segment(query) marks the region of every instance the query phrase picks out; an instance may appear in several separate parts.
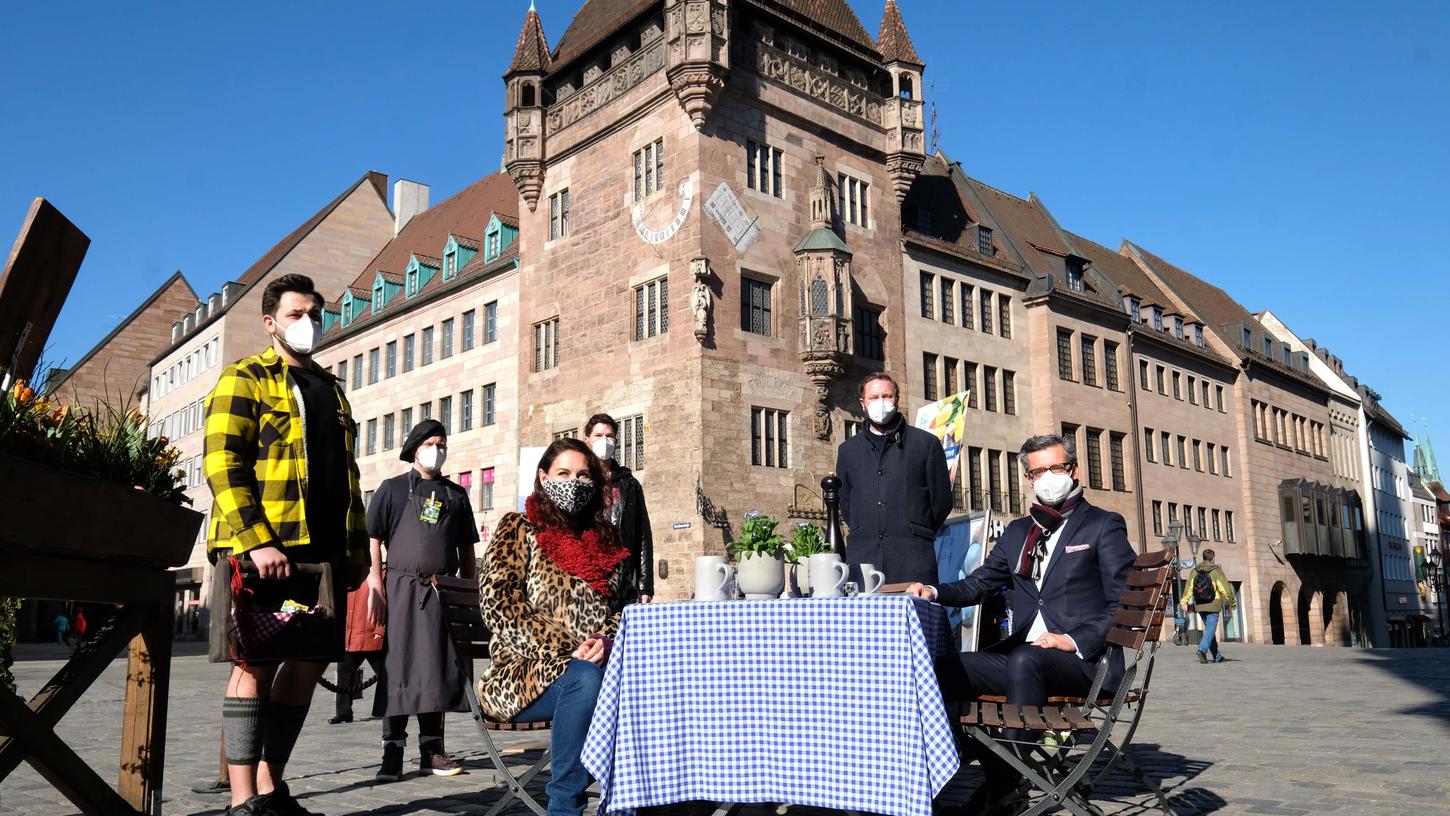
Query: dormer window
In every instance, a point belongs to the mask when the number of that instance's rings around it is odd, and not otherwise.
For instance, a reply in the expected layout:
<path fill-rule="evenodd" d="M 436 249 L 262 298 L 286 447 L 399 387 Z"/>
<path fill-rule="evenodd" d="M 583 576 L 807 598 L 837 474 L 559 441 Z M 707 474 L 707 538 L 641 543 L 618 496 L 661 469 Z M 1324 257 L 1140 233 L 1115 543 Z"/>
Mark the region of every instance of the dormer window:
<path fill-rule="evenodd" d="M 1200 323 L 1193 326 L 1194 334 L 1194 345 L 1200 348 L 1204 347 L 1205 343 L 1203 327 Z"/>
<path fill-rule="evenodd" d="M 1181 340 L 1185 339 L 1184 324 L 1182 317 L 1175 316 L 1173 319 L 1173 323 L 1174 335 L 1177 339 Z"/>
<path fill-rule="evenodd" d="M 1125 298 L 1127 310 L 1134 324 L 1138 324 L 1142 322 L 1141 311 L 1141 303 L 1139 299 L 1134 297 Z"/>
<path fill-rule="evenodd" d="M 1067 281 L 1069 290 L 1076 292 L 1084 292 L 1083 273 L 1083 265 L 1079 260 L 1072 258 L 1066 258 L 1066 265 Z"/>
<path fill-rule="evenodd" d="M 1242 341 L 1241 345 L 1246 349 L 1250 349 L 1252 342 L 1252 335 L 1251 330 L 1247 327 L 1242 328 Z"/>
<path fill-rule="evenodd" d="M 491 261 L 497 258 L 501 252 L 501 230 L 496 222 L 490 228 L 486 235 L 485 261 Z"/>
<path fill-rule="evenodd" d="M 350 291 L 349 293 L 345 294 L 342 303 L 342 325 L 345 327 L 351 324 L 354 318 L 354 298 Z"/>
<path fill-rule="evenodd" d="M 374 313 L 380 312 L 384 304 L 384 284 L 380 275 L 375 282 L 372 291 L 372 299 L 371 308 Z"/>
<path fill-rule="evenodd" d="M 1155 305 L 1152 309 L 1152 323 L 1155 331 L 1163 331 L 1162 309 Z"/>
<path fill-rule="evenodd" d="M 453 247 L 445 253 L 444 262 L 444 280 L 450 280 L 457 275 L 457 251 Z"/>
<path fill-rule="evenodd" d="M 409 298 L 418 293 L 419 269 L 417 263 L 413 261 L 408 268 L 406 274 L 406 293 Z"/>

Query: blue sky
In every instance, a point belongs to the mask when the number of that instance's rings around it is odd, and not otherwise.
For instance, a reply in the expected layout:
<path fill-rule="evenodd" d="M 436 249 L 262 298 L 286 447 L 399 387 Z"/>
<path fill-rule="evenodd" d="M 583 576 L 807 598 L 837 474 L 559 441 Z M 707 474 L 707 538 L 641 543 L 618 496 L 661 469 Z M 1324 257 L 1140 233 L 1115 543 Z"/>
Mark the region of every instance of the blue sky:
<path fill-rule="evenodd" d="M 1065 227 L 1113 247 L 1127 237 L 1228 290 L 1250 310 L 1272 309 L 1300 333 L 1327 344 L 1411 428 L 1422 418 L 1450 458 L 1450 378 L 1445 377 L 1444 317 L 1450 290 L 1439 253 L 1450 217 L 1448 143 L 1450 4 L 1437 2 L 1351 3 L 1338 0 L 1194 3 L 1057 0 L 899 0 L 938 110 L 941 146 L 977 178 L 1020 195 L 1037 192 Z M 33 196 L 45 195 L 92 237 L 91 251 L 50 342 L 52 362 L 74 361 L 177 268 L 204 294 L 239 274 L 278 239 L 369 169 L 429 183 L 436 201 L 498 167 L 501 148 L 502 82 L 528 0 L 425 4 L 358 2 L 149 3 L 105 4 L 27 3 L 7 8 L 0 39 L 0 240 L 9 245 Z M 537 0 L 551 43 L 564 31 L 580 0 Z M 868 31 L 876 33 L 884 0 L 851 0 Z"/>

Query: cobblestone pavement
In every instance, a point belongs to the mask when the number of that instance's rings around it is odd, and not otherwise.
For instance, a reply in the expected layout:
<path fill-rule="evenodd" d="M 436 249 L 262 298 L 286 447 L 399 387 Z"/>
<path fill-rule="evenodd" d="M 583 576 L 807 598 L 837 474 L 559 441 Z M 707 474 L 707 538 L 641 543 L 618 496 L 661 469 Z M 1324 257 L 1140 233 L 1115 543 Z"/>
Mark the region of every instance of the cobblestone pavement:
<path fill-rule="evenodd" d="M 1380 815 L 1450 813 L 1450 739 L 1450 653 L 1442 649 L 1364 651 L 1336 648 L 1239 646 L 1229 649 L 1230 663 L 1199 665 L 1191 647 L 1166 646 L 1152 684 L 1154 695 L 1131 754 L 1164 783 L 1178 813 L 1263 814 L 1343 813 Z M 454 779 L 410 777 L 396 784 L 373 786 L 380 725 L 376 720 L 331 726 L 332 697 L 319 693 L 289 772 L 293 792 L 310 808 L 329 814 L 481 814 L 500 794 L 466 715 L 449 715 L 449 746 L 469 770 Z M 220 694 L 226 667 L 208 664 L 198 644 L 179 644 L 174 664 L 165 778 L 164 814 L 220 814 L 224 799 L 190 793 L 189 787 L 213 779 L 217 769 Z M 59 732 L 105 779 L 114 780 L 118 757 L 124 660 L 115 662 L 60 725 Z M 76 810 L 24 764 L 0 785 L 0 813 L 63 816 Z M 22 692 L 28 696 L 61 665 L 59 647 L 24 645 L 14 669 Z M 1151 812 L 1151 797 L 1127 783 L 1104 789 L 1104 809 L 1130 813 Z M 965 769 L 944 796 L 963 799 L 980 778 L 975 767 Z M 521 734 L 506 740 L 519 753 L 543 744 L 538 735 Z M 753 807 L 751 816 L 772 812 Z"/>

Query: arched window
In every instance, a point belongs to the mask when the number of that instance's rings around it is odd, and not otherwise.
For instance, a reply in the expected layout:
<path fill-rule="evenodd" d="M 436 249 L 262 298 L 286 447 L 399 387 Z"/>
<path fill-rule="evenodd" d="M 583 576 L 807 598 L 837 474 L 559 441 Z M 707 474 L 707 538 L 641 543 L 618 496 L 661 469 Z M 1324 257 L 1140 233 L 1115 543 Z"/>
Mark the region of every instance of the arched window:
<path fill-rule="evenodd" d="M 532 107 L 536 105 L 536 88 L 532 82 L 526 82 L 521 85 L 521 98 L 520 105 L 523 107 Z"/>
<path fill-rule="evenodd" d="M 811 314 L 818 317 L 827 315 L 829 311 L 829 286 L 823 278 L 818 277 L 812 282 L 811 295 Z"/>
<path fill-rule="evenodd" d="M 904 73 L 899 75 L 899 96 L 904 99 L 914 99 L 914 89 L 912 75 Z"/>

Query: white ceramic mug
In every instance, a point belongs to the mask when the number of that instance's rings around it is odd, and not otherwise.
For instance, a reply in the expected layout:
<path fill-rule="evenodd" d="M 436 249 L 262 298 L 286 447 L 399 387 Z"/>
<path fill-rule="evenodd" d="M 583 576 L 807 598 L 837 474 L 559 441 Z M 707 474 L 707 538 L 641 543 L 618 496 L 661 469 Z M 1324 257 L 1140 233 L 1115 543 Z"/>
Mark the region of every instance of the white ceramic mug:
<path fill-rule="evenodd" d="M 722 601 L 727 599 L 727 588 L 734 575 L 734 570 L 724 556 L 713 555 L 697 557 L 695 564 L 695 588 L 694 599 L 698 601 Z"/>
<path fill-rule="evenodd" d="M 812 597 L 838 597 L 842 595 L 842 588 L 849 577 L 849 568 L 836 553 L 826 553 L 809 556 L 808 567 Z"/>
<path fill-rule="evenodd" d="M 862 563 L 860 567 L 863 580 L 863 585 L 860 595 L 872 595 L 877 593 L 885 583 L 885 576 L 883 572 L 876 570 L 872 564 L 866 563 Z"/>

